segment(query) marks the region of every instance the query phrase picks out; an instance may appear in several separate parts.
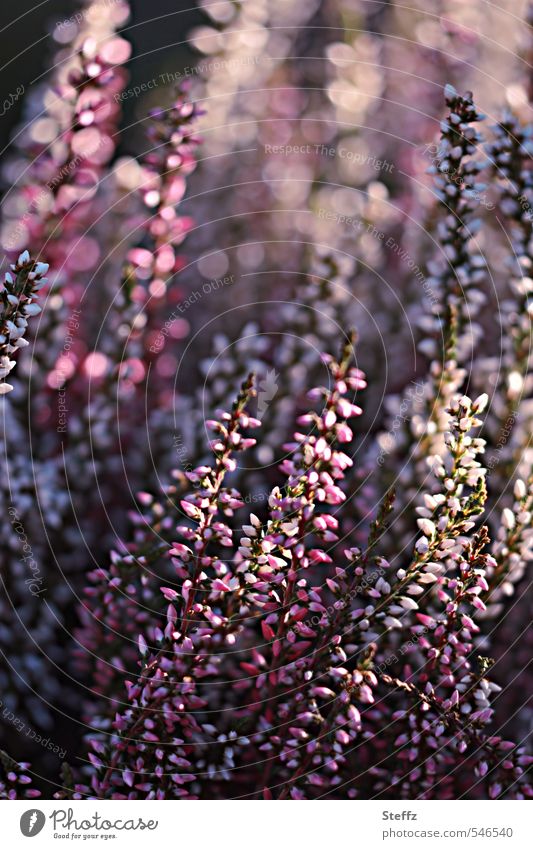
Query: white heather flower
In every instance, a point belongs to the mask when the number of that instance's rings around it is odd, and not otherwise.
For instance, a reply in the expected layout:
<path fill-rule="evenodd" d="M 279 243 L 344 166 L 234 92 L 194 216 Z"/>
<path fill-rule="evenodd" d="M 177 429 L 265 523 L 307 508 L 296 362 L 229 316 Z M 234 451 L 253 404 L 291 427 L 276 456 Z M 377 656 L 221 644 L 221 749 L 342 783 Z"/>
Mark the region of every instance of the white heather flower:
<path fill-rule="evenodd" d="M 424 584 L 431 584 L 436 583 L 438 579 L 434 574 L 430 573 L 423 573 L 417 576 L 417 582 Z"/>
<path fill-rule="evenodd" d="M 417 520 L 418 526 L 422 532 L 426 537 L 431 537 L 435 535 L 436 529 L 434 523 L 430 519 L 426 518 L 421 518 Z"/>
<path fill-rule="evenodd" d="M 405 597 L 400 597 L 399 603 L 404 609 L 409 610 L 414 610 L 418 609 L 418 605 L 413 599 Z"/>
<path fill-rule="evenodd" d="M 41 307 L 37 304 L 32 302 L 32 303 L 27 304 L 23 307 L 25 315 L 35 316 L 41 312 Z"/>
<path fill-rule="evenodd" d="M 486 408 L 489 398 L 487 393 L 483 393 L 477 397 L 473 403 L 473 407 L 474 407 L 477 413 L 482 412 Z"/>
<path fill-rule="evenodd" d="M 517 479 L 514 486 L 514 495 L 517 500 L 523 499 L 526 496 L 527 490 L 525 483 L 521 479 Z"/>
<path fill-rule="evenodd" d="M 502 522 L 505 528 L 509 530 L 513 529 L 515 525 L 515 518 L 514 514 L 511 509 L 505 508 L 502 513 Z"/>
<path fill-rule="evenodd" d="M 429 562 L 425 564 L 424 568 L 427 573 L 438 575 L 444 571 L 444 567 L 440 564 L 432 562 Z"/>
<path fill-rule="evenodd" d="M 379 578 L 376 584 L 376 589 L 383 595 L 387 595 L 390 591 L 390 585 L 383 578 Z"/>
<path fill-rule="evenodd" d="M 426 554 L 429 549 L 429 543 L 426 537 L 422 537 L 422 538 L 418 540 L 415 546 L 417 552 L 421 554 Z"/>

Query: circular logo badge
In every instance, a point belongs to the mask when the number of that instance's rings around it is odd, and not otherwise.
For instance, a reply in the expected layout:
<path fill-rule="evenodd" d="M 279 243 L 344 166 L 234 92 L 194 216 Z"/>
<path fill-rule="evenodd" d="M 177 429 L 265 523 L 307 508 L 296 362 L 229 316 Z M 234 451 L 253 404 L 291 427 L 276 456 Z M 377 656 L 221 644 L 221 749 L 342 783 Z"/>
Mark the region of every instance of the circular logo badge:
<path fill-rule="evenodd" d="M 20 823 L 20 828 L 23 835 L 27 837 L 32 837 L 38 834 L 44 827 L 46 820 L 45 814 L 41 811 L 37 809 L 32 809 L 27 811 L 21 816 Z"/>

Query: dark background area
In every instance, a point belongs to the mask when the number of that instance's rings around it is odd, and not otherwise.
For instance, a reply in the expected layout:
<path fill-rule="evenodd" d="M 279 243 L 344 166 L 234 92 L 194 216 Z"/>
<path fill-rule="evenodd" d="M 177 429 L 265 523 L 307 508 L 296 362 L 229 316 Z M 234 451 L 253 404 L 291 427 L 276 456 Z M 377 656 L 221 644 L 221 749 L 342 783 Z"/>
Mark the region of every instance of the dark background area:
<path fill-rule="evenodd" d="M 61 0 L 1 0 L 0 9 L 0 106 L 22 85 L 28 91 L 32 82 L 41 77 L 46 68 L 55 45 L 49 34 L 56 23 L 73 15 L 80 7 L 76 2 Z M 133 44 L 133 57 L 128 67 L 132 86 L 150 79 L 163 71 L 178 72 L 198 59 L 185 42 L 188 34 L 193 27 L 206 19 L 195 6 L 194 0 L 131 0 L 132 16 L 121 33 Z M 20 99 L 0 120 L 0 152 L 9 142 L 10 134 L 20 118 L 22 103 Z M 138 99 L 124 102 L 124 121 L 126 125 L 140 116 Z"/>

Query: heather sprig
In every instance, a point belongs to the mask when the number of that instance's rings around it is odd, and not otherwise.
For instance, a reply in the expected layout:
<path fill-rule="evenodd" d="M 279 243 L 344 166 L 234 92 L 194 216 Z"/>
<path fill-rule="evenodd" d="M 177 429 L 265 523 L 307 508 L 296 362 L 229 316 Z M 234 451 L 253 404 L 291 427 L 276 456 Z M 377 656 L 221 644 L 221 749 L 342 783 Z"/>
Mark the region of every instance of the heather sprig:
<path fill-rule="evenodd" d="M 387 431 L 378 436 L 379 461 L 384 473 L 383 487 L 390 487 L 397 478 L 401 485 L 397 488 L 399 515 L 396 527 L 401 550 L 410 545 L 413 529 L 411 505 L 420 489 L 427 486 L 428 458 L 439 455 L 445 450 L 444 435 L 448 428 L 450 403 L 462 390 L 469 373 L 466 366 L 473 342 L 481 330 L 471 319 L 487 299 L 482 287 L 486 277 L 486 262 L 476 238 L 482 223 L 477 211 L 485 199 L 486 186 L 478 180 L 487 163 L 480 161 L 482 138 L 475 125 L 485 117 L 478 112 L 469 92 L 462 96 L 449 84 L 445 89 L 445 99 L 449 111 L 442 123 L 439 142 L 426 148 L 433 162 L 428 171 L 433 177 L 438 216 L 433 227 L 437 244 L 436 254 L 426 265 L 428 274 L 423 283 L 426 296 L 424 307 L 415 305 L 415 318 L 423 335 L 417 347 L 430 361 L 427 373 L 418 375 L 385 400 Z M 399 405 L 402 411 L 398 427 L 394 427 Z"/>
<path fill-rule="evenodd" d="M 260 534 L 253 525 L 247 526 L 252 538 L 247 537 L 241 542 L 242 572 L 249 567 L 257 568 L 259 576 L 266 575 L 277 568 L 274 552 L 279 551 L 282 557 L 288 557 L 290 564 L 286 594 L 289 603 L 299 568 L 307 568 L 312 564 L 331 562 L 327 552 L 306 548 L 306 537 L 310 532 L 328 544 L 336 540 L 337 519 L 330 513 L 317 513 L 320 504 L 336 506 L 342 503 L 346 497 L 339 484 L 353 461 L 339 446 L 351 442 L 353 435 L 347 420 L 361 414 L 361 408 L 346 396 L 366 387 L 363 373 L 351 365 L 353 339 L 346 343 L 339 362 L 328 355 L 322 356 L 331 376 L 332 385 L 319 387 L 309 392 L 309 397 L 323 405 L 320 413 L 312 411 L 299 417 L 298 424 L 308 427 L 308 432 L 295 432 L 292 442 L 286 444 L 285 450 L 290 452 L 279 468 L 288 477 L 284 488 L 277 487 L 270 493 L 269 502 L 272 518 Z"/>
<path fill-rule="evenodd" d="M 533 379 L 531 369 L 533 297 L 532 264 L 530 246 L 533 235 L 533 173 L 531 167 L 531 155 L 533 148 L 531 124 L 523 126 L 512 113 L 506 112 L 494 129 L 495 138 L 487 149 L 498 184 L 501 212 L 509 224 L 509 236 L 512 246 L 512 255 L 507 258 L 506 267 L 510 272 L 509 286 L 510 292 L 505 292 L 499 304 L 502 348 L 498 379 L 493 406 L 493 433 L 495 473 L 501 489 L 507 479 L 514 476 L 516 464 L 520 465 L 521 460 L 530 443 L 531 413 L 523 402 L 530 397 Z"/>
<path fill-rule="evenodd" d="M 428 593 L 444 571 L 447 563 L 459 557 L 469 543 L 468 533 L 474 528 L 476 518 L 483 513 L 486 496 L 485 476 L 487 471 L 476 458 L 485 448 L 484 440 L 468 433 L 482 424 L 479 414 L 484 410 L 489 398 L 485 394 L 472 402 L 466 395 L 453 398 L 448 411 L 448 430 L 445 435 L 446 452 L 444 456 L 435 455 L 426 459 L 437 482 L 437 491 L 424 494 L 424 505 L 417 508 L 420 535 L 414 545 L 414 555 L 408 567 L 401 566 L 396 572 L 397 583 L 390 585 L 386 583 L 381 592 L 379 586 L 373 587 L 371 607 L 359 624 L 359 628 L 367 629 L 367 639 L 375 640 L 379 633 L 369 628 L 379 621 L 388 628 L 403 628 L 403 621 L 397 617 L 418 609 L 417 597 Z M 419 611 L 417 618 L 426 626 L 432 619 Z"/>
<path fill-rule="evenodd" d="M 14 761 L 5 751 L 0 751 L 0 799 L 5 800 L 30 799 L 39 797 L 41 794 L 39 790 L 32 787 L 32 778 L 28 773 L 30 765 L 26 763 Z"/>
<path fill-rule="evenodd" d="M 142 669 L 136 680 L 126 685 L 131 706 L 117 714 L 113 723 L 115 733 L 111 746 L 96 738 L 92 739 L 90 760 L 97 769 L 92 781 L 92 790 L 100 798 L 126 798 L 119 790 L 123 782 L 131 789 L 127 798 L 157 798 L 190 796 L 186 785 L 195 780 L 194 765 L 188 760 L 186 743 L 182 750 L 176 736 L 200 740 L 211 739 L 214 732 L 191 715 L 208 704 L 197 691 L 196 682 L 215 675 L 221 660 L 213 653 L 234 642 L 234 632 L 241 627 L 231 612 L 231 601 L 223 614 L 219 600 L 232 599 L 239 584 L 217 552 L 232 546 L 232 531 L 223 520 L 244 504 L 236 489 L 224 485 L 225 477 L 236 469 L 235 453 L 251 447 L 256 441 L 242 434 L 243 430 L 256 427 L 260 424 L 245 411 L 253 393 L 253 379 L 248 378 L 230 412 L 220 412 L 219 419 L 207 423 L 216 434 L 210 445 L 214 456 L 214 465 L 197 468 L 188 475 L 190 482 L 200 486 L 180 501 L 180 508 L 188 524 L 178 526 L 179 539 L 168 550 L 175 576 L 170 586 L 160 586 L 160 597 L 167 607 L 162 611 L 165 627 L 148 628 L 149 645 L 143 633 L 137 637 Z M 178 748 L 169 750 L 165 743 L 173 737 Z M 138 755 L 130 762 L 130 748 L 134 742 Z"/>
<path fill-rule="evenodd" d="M 270 519 L 264 527 L 253 513 L 240 546 L 236 562 L 249 588 L 247 594 L 253 605 L 264 612 L 260 628 L 267 646 L 258 646 L 250 660 L 240 665 L 253 679 L 243 681 L 242 694 L 249 690 L 249 711 L 253 717 L 264 706 L 264 718 L 260 723 L 260 736 L 252 739 L 265 759 L 264 771 L 257 779 L 266 799 L 271 797 L 269 785 L 273 771 L 281 769 L 283 784 L 279 797 L 305 798 L 307 789 L 335 786 L 337 766 L 343 762 L 343 748 L 353 742 L 361 725 L 354 699 L 364 701 L 374 677 L 363 664 L 351 673 L 342 667 L 344 654 L 334 612 L 328 617 L 326 594 L 335 589 L 335 581 L 328 579 L 319 586 L 310 585 L 306 573 L 326 568 L 333 561 L 329 553 L 337 540 L 338 521 L 326 505 L 335 507 L 346 499 L 340 484 L 352 460 L 340 447 L 351 443 L 353 434 L 346 420 L 362 413 L 350 396 L 367 385 L 360 370 L 352 366 L 353 338 L 347 342 L 338 361 L 329 356 L 324 357 L 331 375 L 331 385 L 310 391 L 310 397 L 323 403 L 320 413 L 310 412 L 300 417 L 298 423 L 311 429 L 307 432 L 297 432 L 286 448 L 290 452 L 279 468 L 288 477 L 285 487 L 273 489 L 269 499 Z"/>
<path fill-rule="evenodd" d="M 440 299 L 436 314 L 444 361 L 457 359 L 459 341 L 469 318 L 468 308 L 471 303 L 484 303 L 483 295 L 475 289 L 484 279 L 485 259 L 475 248 L 472 241 L 479 225 L 472 217 L 480 202 L 480 193 L 487 191 L 485 183 L 478 182 L 481 171 L 487 166 L 476 158 L 483 138 L 474 125 L 485 118 L 475 107 L 471 93 L 460 96 L 451 85 L 445 87 L 445 99 L 450 112 L 441 125 L 441 135 L 434 163 L 428 171 L 433 174 L 437 197 L 443 209 L 443 219 L 439 224 L 438 234 L 443 256 L 439 267 L 428 282 L 435 287 Z"/>
<path fill-rule="evenodd" d="M 514 500 L 511 506 L 503 509 L 496 539 L 492 548 L 492 558 L 488 572 L 488 584 L 485 600 L 488 607 L 487 616 L 495 617 L 505 610 L 504 600 L 515 594 L 515 588 L 524 576 L 527 566 L 533 558 L 533 540 L 532 515 L 533 509 L 533 476 L 526 482 L 517 478 L 513 488 Z"/>
<path fill-rule="evenodd" d="M 6 272 L 4 285 L 0 295 L 1 304 L 0 321 L 0 382 L 0 394 L 5 394 L 13 390 L 13 386 L 5 381 L 6 376 L 11 372 L 16 363 L 11 357 L 20 349 L 28 345 L 28 340 L 24 338 L 29 318 L 40 313 L 42 309 L 38 303 L 39 292 L 47 282 L 46 274 L 49 268 L 48 264 L 32 260 L 28 251 L 24 251 L 11 266 L 11 272 Z"/>
<path fill-rule="evenodd" d="M 191 225 L 190 219 L 177 215 L 176 208 L 185 191 L 186 178 L 196 167 L 194 152 L 200 141 L 194 130 L 194 125 L 202 113 L 198 106 L 188 98 L 186 88 L 182 86 L 178 91 L 173 103 L 169 109 L 152 109 L 149 115 L 150 122 L 147 134 L 148 141 L 152 147 L 143 159 L 140 189 L 145 207 L 150 217 L 146 223 L 144 238 L 147 245 L 131 250 L 128 258 L 137 268 L 140 279 L 148 278 L 164 286 L 165 281 L 179 268 L 174 248 L 181 243 Z M 162 297 L 155 285 L 151 293 L 156 297 Z"/>
<path fill-rule="evenodd" d="M 477 180 L 484 166 L 476 157 L 483 139 L 474 125 L 485 117 L 478 113 L 470 93 L 460 96 L 449 84 L 445 90 L 446 103 L 451 111 L 441 125 L 441 137 L 430 173 L 434 174 L 436 193 L 442 211 L 437 230 L 439 254 L 429 268 L 431 274 L 426 283 L 433 296 L 432 317 L 424 320 L 424 329 L 429 332 L 419 347 L 432 359 L 423 410 L 413 416 L 413 430 L 420 438 L 417 448 L 418 457 L 438 452 L 446 420 L 445 410 L 454 394 L 460 390 L 467 372 L 461 367 L 469 350 L 468 337 L 475 338 L 477 331 L 471 320 L 471 311 L 484 303 L 485 295 L 478 287 L 484 282 L 486 261 L 473 242 L 481 223 L 473 215 L 487 186 Z"/>
<path fill-rule="evenodd" d="M 390 772 L 382 768 L 377 770 L 379 791 L 388 796 L 391 792 L 402 798 L 456 798 L 469 788 L 463 777 L 466 764 L 473 775 L 476 789 L 485 791 L 483 798 L 531 798 L 533 790 L 527 779 L 528 769 L 533 761 L 524 748 L 496 734 L 492 736 L 480 730 L 477 724 L 469 722 L 468 713 L 462 717 L 456 705 L 445 707 L 428 685 L 421 689 L 414 683 L 386 674 L 380 675 L 380 682 L 398 692 L 409 694 L 412 709 L 401 709 L 393 712 L 394 730 L 402 732 L 394 739 L 395 759 L 401 766 L 393 766 Z"/>
<path fill-rule="evenodd" d="M 223 517 L 232 517 L 236 509 L 245 505 L 240 494 L 234 487 L 224 487 L 226 475 L 236 470 L 237 463 L 234 454 L 248 449 L 255 445 L 256 439 L 242 436 L 242 429 L 260 427 L 260 422 L 248 414 L 245 409 L 254 393 L 253 378 L 248 377 L 230 413 L 221 411 L 219 419 L 207 421 L 207 426 L 216 434 L 209 445 L 215 456 L 214 467 L 200 467 L 187 474 L 188 479 L 198 487 L 195 492 L 186 496 L 180 503 L 185 516 L 197 524 L 197 528 L 179 525 L 177 529 L 187 544 L 178 543 L 170 550 L 177 576 L 183 580 L 181 594 L 183 600 L 179 629 L 182 637 L 186 635 L 195 614 L 213 615 L 196 598 L 199 585 L 204 577 L 204 571 L 209 566 L 213 567 L 216 577 L 213 584 L 213 590 L 224 593 L 236 588 L 238 584 L 228 571 L 223 561 L 207 557 L 206 549 L 217 544 L 223 549 L 232 547 L 232 530 L 225 522 L 216 520 L 218 512 Z"/>

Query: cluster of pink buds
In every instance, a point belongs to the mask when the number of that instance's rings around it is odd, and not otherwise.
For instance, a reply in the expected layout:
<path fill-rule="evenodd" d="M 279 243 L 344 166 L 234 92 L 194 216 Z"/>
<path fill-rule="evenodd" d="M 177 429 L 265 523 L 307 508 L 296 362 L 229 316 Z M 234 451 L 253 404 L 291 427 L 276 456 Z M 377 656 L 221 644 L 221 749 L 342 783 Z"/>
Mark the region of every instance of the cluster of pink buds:
<path fill-rule="evenodd" d="M 10 800 L 39 798 L 42 792 L 32 786 L 32 777 L 28 774 L 30 767 L 29 763 L 21 762 L 16 762 L 11 758 L 4 751 L 0 751 L 0 798 Z"/>
<path fill-rule="evenodd" d="M 190 219 L 177 214 L 176 208 L 184 195 L 187 176 L 196 168 L 195 149 L 200 140 L 193 132 L 193 125 L 201 113 L 200 109 L 186 97 L 186 88 L 181 87 L 173 104 L 169 109 L 153 109 L 150 113 L 151 122 L 147 135 L 151 148 L 144 158 L 140 189 L 149 219 L 145 223 L 146 244 L 132 249 L 129 254 L 129 259 L 136 268 L 139 279 L 151 281 L 150 294 L 157 298 L 165 294 L 165 281 L 181 267 L 174 248 L 181 244 L 192 224 Z"/>
<path fill-rule="evenodd" d="M 340 485 L 353 459 L 339 447 L 350 445 L 354 436 L 346 420 L 361 415 L 361 408 L 353 401 L 355 393 L 367 386 L 362 372 L 350 365 L 354 350 L 349 340 L 339 361 L 330 356 L 322 357 L 330 372 L 331 384 L 311 391 L 310 398 L 323 404 L 320 413 L 310 412 L 300 417 L 298 423 L 307 426 L 307 432 L 296 431 L 292 442 L 284 447 L 290 453 L 279 468 L 288 478 L 283 489 L 276 487 L 269 497 L 270 518 L 265 525 L 252 513 L 236 557 L 237 572 L 243 576 L 248 600 L 263 613 L 261 621 L 261 643 L 255 648 L 250 659 L 240 664 L 246 676 L 239 684 L 240 697 L 248 703 L 239 714 L 256 716 L 260 732 L 251 739 L 264 763 L 255 779 L 265 798 L 271 798 L 269 783 L 275 771 L 278 780 L 283 776 L 280 798 L 306 798 L 306 788 L 333 788 L 341 781 L 336 775 L 344 761 L 343 749 L 353 743 L 361 727 L 360 713 L 354 702 L 372 701 L 371 689 L 378 681 L 365 664 L 350 671 L 342 665 L 347 658 L 339 631 L 341 605 L 327 606 L 326 596 L 336 588 L 335 580 L 318 576 L 332 561 L 331 553 L 337 540 L 338 520 L 332 511 L 346 499 Z M 318 585 L 310 584 L 306 575 L 317 571 Z"/>
<path fill-rule="evenodd" d="M 184 798 L 194 796 L 188 786 L 197 779 L 189 744 L 194 742 L 196 764 L 202 750 L 214 741 L 215 730 L 209 722 L 197 720 L 194 716 L 208 704 L 199 691 L 199 684 L 216 676 L 222 659 L 217 653 L 232 646 L 242 625 L 230 613 L 234 600 L 239 594 L 239 580 L 233 577 L 221 553 L 232 546 L 232 530 L 226 522 L 244 502 L 236 488 L 225 486 L 225 477 L 236 469 L 235 453 L 249 449 L 256 441 L 242 432 L 260 425 L 246 410 L 254 391 L 251 377 L 245 383 L 230 412 L 219 411 L 218 419 L 207 424 L 216 434 L 211 443 L 215 463 L 197 468 L 187 476 L 195 488 L 179 504 L 186 523 L 177 526 L 179 538 L 167 547 L 167 561 L 172 571 L 153 604 L 159 605 L 161 622 L 148 627 L 137 639 L 141 670 L 133 682 L 126 683 L 129 708 L 116 714 L 113 722 L 114 736 L 110 746 L 97 736 L 92 738 L 90 760 L 96 770 L 89 789 L 81 786 L 79 792 L 89 792 L 101 798 Z M 125 625 L 124 612 L 137 601 L 127 594 L 121 603 L 123 582 L 117 577 L 109 582 L 110 602 L 116 592 L 115 615 L 122 611 L 120 624 Z M 170 750 L 166 744 L 170 734 L 175 744 Z M 145 561 L 136 556 L 135 561 L 143 566 Z M 142 623 L 138 615 L 134 621 Z"/>
<path fill-rule="evenodd" d="M 98 241 L 87 231 L 99 217 L 94 202 L 100 184 L 117 145 L 120 108 L 116 98 L 125 84 L 126 74 L 122 66 L 130 56 L 130 44 L 113 32 L 128 16 L 128 4 L 120 0 L 108 13 L 87 11 L 81 30 L 69 50 L 58 53 L 53 76 L 42 98 L 42 112 L 25 126 L 18 143 L 21 154 L 7 167 L 6 176 L 14 187 L 7 196 L 7 214 L 2 233 L 2 245 L 10 254 L 27 245 L 37 246 L 40 254 L 52 265 L 57 275 L 71 283 L 73 275 L 94 268 L 100 256 Z"/>

